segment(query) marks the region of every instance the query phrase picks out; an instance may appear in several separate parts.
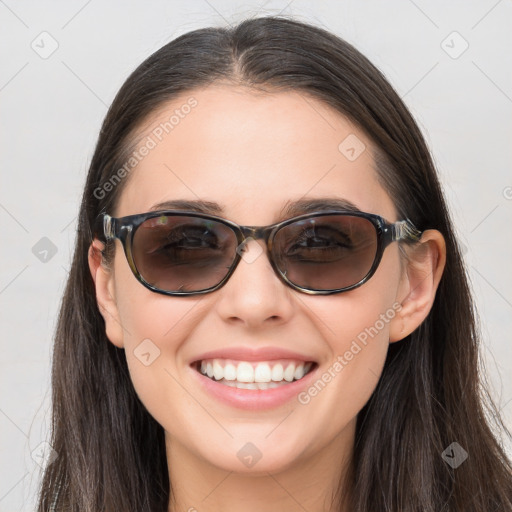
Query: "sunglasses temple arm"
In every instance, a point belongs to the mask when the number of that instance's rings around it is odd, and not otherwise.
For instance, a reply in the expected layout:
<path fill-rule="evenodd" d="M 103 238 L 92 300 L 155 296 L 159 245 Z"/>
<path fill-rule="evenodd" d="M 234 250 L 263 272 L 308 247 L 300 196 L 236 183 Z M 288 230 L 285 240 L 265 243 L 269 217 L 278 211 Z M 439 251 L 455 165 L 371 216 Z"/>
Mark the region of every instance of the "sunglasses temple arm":
<path fill-rule="evenodd" d="M 395 241 L 402 241 L 400 240 L 416 242 L 421 238 L 422 232 L 418 230 L 410 220 L 406 219 L 395 223 L 391 225 L 392 235 L 392 240 Z"/>
<path fill-rule="evenodd" d="M 104 217 L 103 228 L 105 235 L 107 241 L 112 240 L 114 240 L 118 235 L 117 230 L 116 219 L 113 218 L 107 214 L 105 214 Z"/>
<path fill-rule="evenodd" d="M 98 216 L 95 222 L 94 229 L 94 236 L 105 242 L 116 238 L 116 228 L 115 221 L 112 217 L 105 213 Z"/>

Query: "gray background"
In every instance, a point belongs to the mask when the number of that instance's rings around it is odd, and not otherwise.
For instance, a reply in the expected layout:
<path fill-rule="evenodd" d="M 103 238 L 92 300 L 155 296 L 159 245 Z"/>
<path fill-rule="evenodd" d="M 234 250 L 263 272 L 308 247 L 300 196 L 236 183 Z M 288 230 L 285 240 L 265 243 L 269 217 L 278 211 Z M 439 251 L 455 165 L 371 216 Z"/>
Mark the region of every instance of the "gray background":
<path fill-rule="evenodd" d="M 480 317 L 484 343 L 482 353 L 494 396 L 510 428 L 512 417 L 512 279 L 511 260 L 512 182 L 510 146 L 512 126 L 512 53 L 512 4 L 509 0 L 455 1 L 451 2 L 418 0 L 317 2 L 292 1 L 240 2 L 217 0 L 131 2 L 88 0 L 44 2 L 0 0 L 0 53 L 1 163 L 0 218 L 2 229 L 2 263 L 0 267 L 0 297 L 2 353 L 0 371 L 0 511 L 32 510 L 40 469 L 37 461 L 51 453 L 40 445 L 48 436 L 52 336 L 72 251 L 79 198 L 101 122 L 112 99 L 126 77 L 144 58 L 178 35 L 200 27 L 233 23 L 249 16 L 282 12 L 327 28 L 351 42 L 381 68 L 415 115 L 432 149 L 462 243 Z"/>

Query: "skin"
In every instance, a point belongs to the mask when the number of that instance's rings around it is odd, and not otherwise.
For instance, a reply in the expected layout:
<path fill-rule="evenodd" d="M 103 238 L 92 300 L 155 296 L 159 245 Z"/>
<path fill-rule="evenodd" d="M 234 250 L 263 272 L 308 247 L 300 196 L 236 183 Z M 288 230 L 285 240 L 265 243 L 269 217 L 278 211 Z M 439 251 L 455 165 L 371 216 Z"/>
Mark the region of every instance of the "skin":
<path fill-rule="evenodd" d="M 151 292 L 140 284 L 131 273 L 119 240 L 111 268 L 102 265 L 99 250 L 103 245 L 96 239 L 89 250 L 89 263 L 108 337 L 115 346 L 124 348 L 133 384 L 146 409 L 165 428 L 168 463 L 175 504 L 170 503 L 169 510 L 226 511 L 244 510 L 321 511 L 336 509 L 330 502 L 353 451 L 356 417 L 374 391 L 383 367 L 389 343 L 401 340 L 419 326 L 430 311 L 445 262 L 445 243 L 439 231 L 426 231 L 416 249 L 408 249 L 408 259 L 401 258 L 397 242 L 389 245 L 374 276 L 362 286 L 348 292 L 326 296 L 310 296 L 289 288 L 273 273 L 261 240 L 248 243 L 247 254 L 257 256 L 251 264 L 242 261 L 226 285 L 213 293 L 194 297 L 169 297 Z M 279 212 L 286 202 L 302 198 L 341 197 L 355 203 L 362 211 L 379 214 L 389 221 L 397 220 L 393 202 L 378 182 L 369 138 L 344 117 L 319 101 L 295 92 L 255 93 L 247 88 L 216 84 L 176 99 L 152 115 L 136 135 L 144 137 L 192 95 L 199 103 L 133 170 L 113 215 L 122 216 L 149 211 L 154 204 L 171 199 L 204 199 L 224 204 L 223 217 L 243 225 L 267 225 L 278 221 Z M 188 363 L 203 352 L 228 346 L 283 347 L 314 356 L 323 374 L 339 356 L 349 350 L 352 340 L 398 303 L 402 307 L 325 388 L 306 405 L 293 400 L 283 406 L 259 412 L 240 410 L 218 402 L 196 386 Z M 337 148 L 349 134 L 355 134 L 367 148 L 355 161 L 349 161 Z M 133 352 L 148 337 L 161 352 L 150 366 L 143 365 Z M 263 456 L 251 469 L 240 462 L 236 453 L 250 441 Z"/>

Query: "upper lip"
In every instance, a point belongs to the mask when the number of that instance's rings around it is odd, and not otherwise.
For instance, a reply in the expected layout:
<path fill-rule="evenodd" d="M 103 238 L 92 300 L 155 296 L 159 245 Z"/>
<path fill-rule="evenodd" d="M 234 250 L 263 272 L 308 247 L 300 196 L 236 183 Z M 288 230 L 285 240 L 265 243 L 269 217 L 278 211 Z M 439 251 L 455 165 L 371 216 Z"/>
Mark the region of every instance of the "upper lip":
<path fill-rule="evenodd" d="M 268 347 L 255 349 L 246 347 L 225 347 L 225 348 L 209 351 L 202 354 L 194 358 L 190 364 L 200 361 L 210 359 L 231 359 L 243 361 L 267 361 L 281 359 L 292 359 L 306 362 L 315 361 L 312 357 L 282 348 L 276 347 Z"/>

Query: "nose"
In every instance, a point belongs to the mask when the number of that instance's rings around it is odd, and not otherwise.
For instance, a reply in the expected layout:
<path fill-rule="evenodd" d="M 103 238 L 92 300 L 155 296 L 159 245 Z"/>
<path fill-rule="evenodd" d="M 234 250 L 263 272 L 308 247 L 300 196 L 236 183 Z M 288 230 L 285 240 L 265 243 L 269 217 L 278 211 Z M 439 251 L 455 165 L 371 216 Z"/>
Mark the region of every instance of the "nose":
<path fill-rule="evenodd" d="M 224 320 L 233 323 L 238 323 L 255 328 L 270 324 L 274 325 L 287 322 L 294 315 L 293 296 L 294 291 L 281 281 L 274 271 L 269 260 L 267 248 L 263 240 L 255 240 L 251 238 L 244 245 L 239 264 L 228 281 L 218 292 L 217 311 Z"/>

